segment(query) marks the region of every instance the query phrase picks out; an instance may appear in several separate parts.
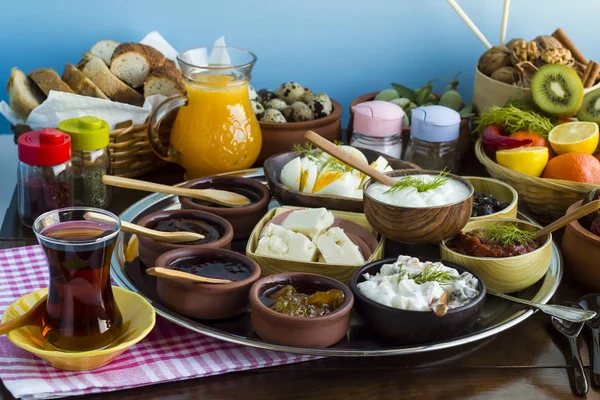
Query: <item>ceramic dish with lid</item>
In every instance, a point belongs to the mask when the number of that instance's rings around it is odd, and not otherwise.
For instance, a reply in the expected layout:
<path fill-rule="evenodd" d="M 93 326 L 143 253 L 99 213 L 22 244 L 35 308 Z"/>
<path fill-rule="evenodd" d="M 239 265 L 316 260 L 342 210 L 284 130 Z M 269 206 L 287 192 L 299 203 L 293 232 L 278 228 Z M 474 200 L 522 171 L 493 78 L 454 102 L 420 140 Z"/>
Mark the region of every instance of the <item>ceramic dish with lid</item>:
<path fill-rule="evenodd" d="M 270 200 L 270 194 L 268 188 L 263 184 L 255 180 L 246 178 L 231 176 L 214 176 L 200 178 L 188 181 L 181 187 L 199 189 L 213 189 L 228 190 L 246 196 L 252 201 L 250 205 L 239 207 L 226 207 L 217 205 L 200 200 L 183 197 L 179 197 L 182 208 L 212 213 L 225 219 L 232 225 L 234 238 L 247 238 L 256 224 L 263 216 L 267 211 Z"/>
<path fill-rule="evenodd" d="M 189 230 L 202 234 L 206 237 L 198 243 L 194 242 L 182 243 L 170 243 L 162 242 L 146 237 L 138 235 L 139 247 L 139 257 L 146 267 L 154 267 L 157 259 L 162 254 L 172 250 L 181 249 L 220 248 L 229 249 L 233 238 L 233 229 L 230 223 L 222 217 L 206 212 L 182 209 L 180 210 L 167 210 L 154 213 L 144 216 L 136 224 L 156 230 L 171 231 Z M 196 225 L 196 220 L 199 225 Z"/>
<path fill-rule="evenodd" d="M 82 371 L 97 369 L 113 361 L 129 348 L 144 338 L 153 329 L 155 322 L 155 310 L 147 300 L 138 294 L 113 285 L 114 298 L 123 318 L 123 330 L 114 342 L 104 349 L 80 352 L 67 352 L 59 351 L 50 346 L 41 336 L 40 328 L 35 326 L 28 326 L 12 331 L 7 334 L 9 340 L 17 346 L 39 357 L 55 367 L 63 370 Z M 20 298 L 7 308 L 2 317 L 2 324 L 15 319 L 27 312 L 49 291 L 45 288 L 26 295 Z"/>
<path fill-rule="evenodd" d="M 167 252 L 159 257 L 156 262 L 157 267 L 172 269 L 182 269 L 176 265 L 184 261 L 189 266 L 195 267 L 199 274 L 203 275 L 202 269 L 214 270 L 214 266 L 225 267 L 239 274 L 239 280 L 230 275 L 224 276 L 208 276 L 233 280 L 231 283 L 214 284 L 210 283 L 198 283 L 161 278 L 157 278 L 157 290 L 160 300 L 169 308 L 186 317 L 211 320 L 224 319 L 238 315 L 246 311 L 248 307 L 248 293 L 253 283 L 258 280 L 261 274 L 261 269 L 257 263 L 239 253 L 224 249 L 210 248 L 183 248 Z M 188 268 L 185 272 L 191 272 Z"/>
<path fill-rule="evenodd" d="M 350 313 L 354 303 L 354 296 L 347 286 L 331 278 L 315 274 L 295 273 L 283 273 L 269 276 L 261 279 L 252 286 L 249 297 L 251 306 L 251 321 L 255 332 L 264 340 L 270 343 L 299 347 L 322 348 L 328 347 L 340 341 L 346 334 L 350 325 Z M 319 291 L 327 291 L 335 288 L 343 293 L 343 302 L 331 312 L 325 315 L 310 317 L 289 316 L 273 310 L 267 304 L 266 294 L 290 284 L 300 292 L 309 295 Z"/>

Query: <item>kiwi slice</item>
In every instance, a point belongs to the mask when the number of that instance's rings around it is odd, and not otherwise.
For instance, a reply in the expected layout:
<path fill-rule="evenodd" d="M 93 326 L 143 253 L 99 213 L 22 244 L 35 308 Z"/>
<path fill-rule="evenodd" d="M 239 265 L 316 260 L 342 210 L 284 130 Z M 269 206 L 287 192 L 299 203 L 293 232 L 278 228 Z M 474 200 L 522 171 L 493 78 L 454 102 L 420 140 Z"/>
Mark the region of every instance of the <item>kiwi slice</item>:
<path fill-rule="evenodd" d="M 565 65 L 553 64 L 549 64 L 540 68 L 533 76 L 531 83 L 532 96 L 534 101 L 540 109 L 548 113 L 563 116 L 570 116 L 576 114 L 581 105 L 583 97 L 583 85 L 579 76 L 576 71 Z"/>
<path fill-rule="evenodd" d="M 600 89 L 596 89 L 591 91 L 584 95 L 582 104 L 577 114 L 577 118 L 582 121 L 596 122 L 600 122 Z"/>

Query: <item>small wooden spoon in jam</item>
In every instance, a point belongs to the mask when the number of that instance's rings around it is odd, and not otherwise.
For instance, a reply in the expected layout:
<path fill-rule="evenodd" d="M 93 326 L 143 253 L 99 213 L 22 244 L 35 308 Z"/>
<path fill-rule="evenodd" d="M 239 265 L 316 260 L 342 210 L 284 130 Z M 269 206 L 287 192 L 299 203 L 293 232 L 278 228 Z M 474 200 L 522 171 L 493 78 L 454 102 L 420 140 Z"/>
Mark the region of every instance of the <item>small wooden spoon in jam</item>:
<path fill-rule="evenodd" d="M 232 280 L 225 279 L 211 278 L 193 274 L 177 270 L 159 267 L 152 268 L 148 268 L 146 271 L 147 274 L 161 278 L 169 279 L 179 281 L 186 281 L 202 283 L 222 284 L 227 283 L 232 283 Z"/>

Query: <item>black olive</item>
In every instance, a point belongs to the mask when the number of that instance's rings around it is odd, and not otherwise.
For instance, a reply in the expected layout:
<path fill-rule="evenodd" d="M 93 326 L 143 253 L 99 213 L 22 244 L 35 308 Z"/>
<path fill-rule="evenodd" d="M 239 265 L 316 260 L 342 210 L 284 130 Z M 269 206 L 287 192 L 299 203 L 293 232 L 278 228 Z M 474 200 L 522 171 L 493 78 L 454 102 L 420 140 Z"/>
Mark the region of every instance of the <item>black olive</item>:
<path fill-rule="evenodd" d="M 500 205 L 499 203 L 498 210 L 498 211 L 502 210 L 508 207 L 510 205 L 507 203 L 501 203 Z"/>
<path fill-rule="evenodd" d="M 482 216 L 483 215 L 489 215 L 494 213 L 494 211 L 492 207 L 488 204 L 482 206 L 480 210 Z"/>

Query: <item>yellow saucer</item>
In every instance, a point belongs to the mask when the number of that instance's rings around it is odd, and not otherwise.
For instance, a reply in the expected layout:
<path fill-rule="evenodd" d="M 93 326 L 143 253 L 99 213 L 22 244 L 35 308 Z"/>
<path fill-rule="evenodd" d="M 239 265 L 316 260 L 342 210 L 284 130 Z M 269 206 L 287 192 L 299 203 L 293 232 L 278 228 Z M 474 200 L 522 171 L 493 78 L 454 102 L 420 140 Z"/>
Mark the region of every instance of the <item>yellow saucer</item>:
<path fill-rule="evenodd" d="M 113 291 L 116 303 L 120 310 L 123 318 L 123 328 L 121 334 L 109 347 L 99 350 L 80 352 L 64 352 L 58 351 L 45 342 L 38 327 L 32 326 L 24 327 L 8 333 L 8 339 L 17 346 L 45 360 L 54 367 L 65 370 L 83 371 L 99 368 L 111 362 L 136 343 L 143 339 L 151 331 L 155 324 L 155 310 L 142 296 L 122 288 L 113 286 Z M 48 289 L 44 288 L 26 295 L 17 300 L 6 309 L 2 318 L 2 323 L 15 319 L 27 311 L 43 296 L 47 293 Z"/>

